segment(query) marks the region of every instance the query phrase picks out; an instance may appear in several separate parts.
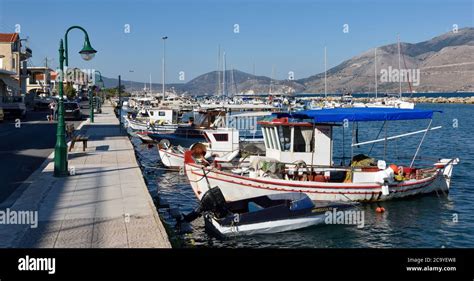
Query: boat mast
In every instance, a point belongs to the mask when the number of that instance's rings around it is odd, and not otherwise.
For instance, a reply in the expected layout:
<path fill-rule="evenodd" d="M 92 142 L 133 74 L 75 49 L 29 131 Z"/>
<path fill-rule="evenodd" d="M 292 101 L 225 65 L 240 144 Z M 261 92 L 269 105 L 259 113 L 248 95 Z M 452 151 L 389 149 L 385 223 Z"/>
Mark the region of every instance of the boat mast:
<path fill-rule="evenodd" d="M 378 94 L 377 87 L 378 86 L 377 81 L 377 46 L 375 49 L 374 62 L 375 60 L 374 64 L 375 74 L 375 96 L 376 100 L 378 98 Z"/>
<path fill-rule="evenodd" d="M 162 38 L 163 42 L 163 50 L 162 67 L 162 89 L 163 100 L 164 102 L 166 93 L 165 89 L 165 71 L 166 67 L 165 60 L 165 46 L 166 48 L 165 40 L 169 38 L 167 36 L 163 36 Z"/>
<path fill-rule="evenodd" d="M 274 77 L 275 67 L 276 66 L 272 65 L 272 71 L 270 83 L 269 95 L 272 95 L 272 86 Z"/>
<path fill-rule="evenodd" d="M 324 76 L 325 74 L 324 79 L 324 89 L 325 97 L 327 97 L 327 49 L 328 48 L 324 47 L 324 67 L 325 69 Z"/>
<path fill-rule="evenodd" d="M 232 71 L 231 69 L 231 85 L 232 95 L 233 97 L 236 93 L 236 86 L 234 78 L 234 69 L 235 68 L 231 67 Z"/>
<path fill-rule="evenodd" d="M 225 78 L 226 74 L 226 54 L 224 50 L 223 55 L 223 96 L 225 97 L 227 93 L 226 92 L 226 76 Z"/>
<path fill-rule="evenodd" d="M 149 79 L 150 87 L 149 88 L 150 92 L 150 96 L 152 96 L 152 83 L 151 72 L 149 75 Z"/>
<path fill-rule="evenodd" d="M 221 55 L 220 44 L 218 46 L 218 50 L 217 67 L 217 96 L 220 96 L 221 90 L 221 78 L 220 67 L 221 63 L 220 58 L 221 60 L 220 55 Z"/>
<path fill-rule="evenodd" d="M 402 96 L 401 83 L 401 59 L 400 42 L 399 35 L 397 35 L 398 49 L 398 57 L 399 71 L 398 75 L 399 81 L 399 98 L 403 97 Z"/>

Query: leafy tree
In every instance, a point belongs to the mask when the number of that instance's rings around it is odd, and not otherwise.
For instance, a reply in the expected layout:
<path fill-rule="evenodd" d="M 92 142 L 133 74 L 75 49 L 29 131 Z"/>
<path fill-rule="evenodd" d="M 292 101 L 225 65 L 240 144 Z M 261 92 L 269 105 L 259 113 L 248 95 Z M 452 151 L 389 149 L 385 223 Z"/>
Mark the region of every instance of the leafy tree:
<path fill-rule="evenodd" d="M 67 83 L 64 88 L 64 94 L 66 95 L 67 99 L 69 99 L 71 100 L 75 98 L 77 93 L 76 89 L 71 85 L 72 84 Z"/>

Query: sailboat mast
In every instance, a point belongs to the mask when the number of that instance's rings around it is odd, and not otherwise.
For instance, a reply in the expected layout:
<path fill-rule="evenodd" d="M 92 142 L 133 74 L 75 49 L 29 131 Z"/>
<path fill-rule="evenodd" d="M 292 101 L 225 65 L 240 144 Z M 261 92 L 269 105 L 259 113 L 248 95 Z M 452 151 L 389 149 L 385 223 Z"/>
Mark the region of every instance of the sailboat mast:
<path fill-rule="evenodd" d="M 399 35 L 397 35 L 398 49 L 398 55 L 399 71 L 398 75 L 399 81 L 399 95 L 400 99 L 402 97 L 401 82 L 401 57 L 400 44 L 400 40 Z"/>
<path fill-rule="evenodd" d="M 234 77 L 234 69 L 231 65 L 231 89 L 232 91 L 231 96 L 234 96 L 236 93 L 236 89 Z"/>
<path fill-rule="evenodd" d="M 325 97 L 327 97 L 327 49 L 325 46 L 324 51 L 324 66 L 325 70 L 324 75 L 325 75 L 324 82 L 324 89 Z"/>
<path fill-rule="evenodd" d="M 270 85 L 269 93 L 271 96 L 272 92 L 272 88 L 275 72 L 275 67 L 276 66 L 272 65 L 272 72 L 271 76 Z"/>
<path fill-rule="evenodd" d="M 221 60 L 220 62 L 221 56 L 220 58 L 221 54 L 220 45 L 218 45 L 218 49 L 217 66 L 217 96 L 220 96 L 221 90 L 221 72 L 220 74 Z"/>
<path fill-rule="evenodd" d="M 374 66 L 375 82 L 375 97 L 377 100 L 378 96 L 378 91 L 377 86 L 378 88 L 378 83 L 377 78 L 378 80 L 377 73 L 377 48 L 375 48 L 374 57 Z"/>
<path fill-rule="evenodd" d="M 226 54 L 224 50 L 223 55 L 223 96 L 225 97 L 227 95 L 226 90 Z"/>
<path fill-rule="evenodd" d="M 150 87 L 149 88 L 150 92 L 150 96 L 152 96 L 152 83 L 151 72 L 149 75 L 149 81 Z"/>

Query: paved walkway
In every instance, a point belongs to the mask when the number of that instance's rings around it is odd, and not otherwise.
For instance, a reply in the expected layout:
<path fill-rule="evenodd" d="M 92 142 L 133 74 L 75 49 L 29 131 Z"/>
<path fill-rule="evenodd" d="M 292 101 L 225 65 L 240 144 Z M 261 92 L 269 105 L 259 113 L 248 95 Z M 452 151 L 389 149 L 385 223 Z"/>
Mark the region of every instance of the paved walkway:
<path fill-rule="evenodd" d="M 90 124 L 86 120 L 80 132 L 89 136 L 88 147 L 84 153 L 82 149 L 82 142 L 76 143 L 75 148 L 69 154 L 69 167 L 75 167 L 76 175 L 63 178 L 53 178 L 54 163 L 51 155 L 41 168 L 31 175 L 21 196 L 9 206 L 0 206 L 0 211 L 8 207 L 12 211 L 38 211 L 38 228 L 32 228 L 28 225 L 0 225 L 0 247 L 94 248 L 113 247 L 130 248 L 145 247 L 171 248 L 166 232 L 153 203 L 146 186 L 140 169 L 135 158 L 134 149 L 127 136 L 119 130 L 118 120 L 113 113 L 113 108 L 104 104 L 102 114 L 95 115 L 95 124 Z"/>

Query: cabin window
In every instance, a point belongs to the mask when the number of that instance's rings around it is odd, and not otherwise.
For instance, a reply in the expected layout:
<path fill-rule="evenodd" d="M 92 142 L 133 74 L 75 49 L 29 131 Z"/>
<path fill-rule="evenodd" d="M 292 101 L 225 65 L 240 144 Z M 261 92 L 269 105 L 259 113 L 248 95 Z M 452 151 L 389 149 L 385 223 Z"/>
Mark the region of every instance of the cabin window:
<path fill-rule="evenodd" d="M 294 152 L 309 152 L 313 151 L 314 136 L 313 129 L 312 127 L 301 127 L 297 126 L 299 127 L 294 127 Z"/>
<path fill-rule="evenodd" d="M 278 136 L 279 138 L 282 151 L 290 151 L 291 149 L 291 130 L 289 126 L 280 126 L 279 130 L 278 131 L 279 135 Z"/>
<path fill-rule="evenodd" d="M 267 149 L 271 148 L 269 146 L 268 135 L 266 131 L 266 127 L 262 127 L 261 129 L 262 131 L 265 147 Z"/>
<path fill-rule="evenodd" d="M 166 115 L 165 112 L 161 111 L 159 111 L 159 116 L 165 116 Z"/>
<path fill-rule="evenodd" d="M 228 141 L 228 134 L 213 134 L 214 137 L 217 142 L 224 142 Z"/>
<path fill-rule="evenodd" d="M 272 128 L 272 134 L 271 134 L 273 139 L 274 149 L 280 150 L 281 152 L 281 147 L 279 142 L 278 139 L 278 129 L 276 126 Z"/>
<path fill-rule="evenodd" d="M 271 149 L 276 149 L 276 146 L 273 139 L 273 132 L 272 128 L 268 127 L 265 128 L 268 141 L 269 147 Z"/>

